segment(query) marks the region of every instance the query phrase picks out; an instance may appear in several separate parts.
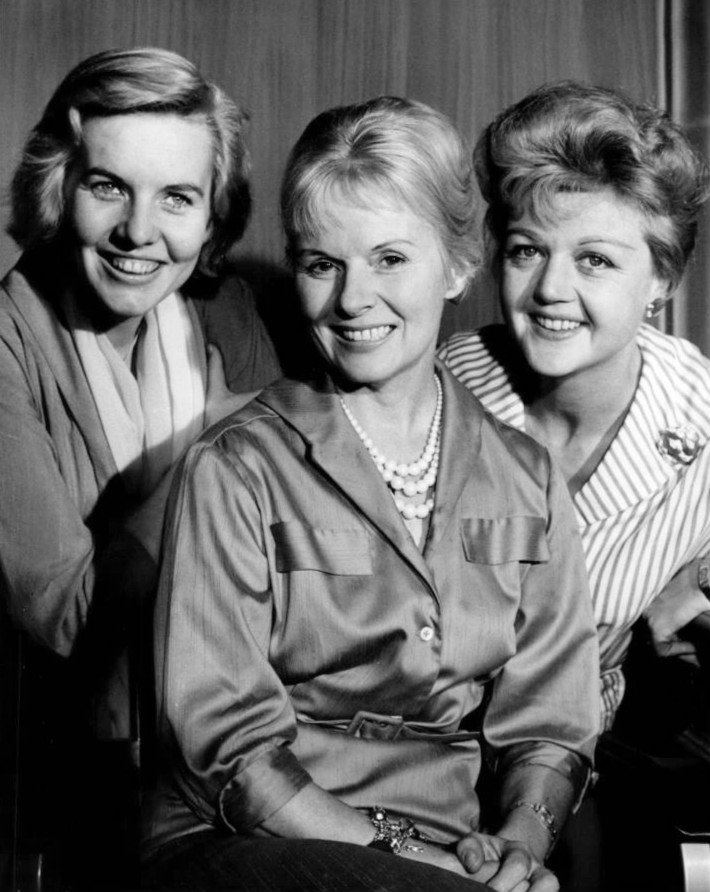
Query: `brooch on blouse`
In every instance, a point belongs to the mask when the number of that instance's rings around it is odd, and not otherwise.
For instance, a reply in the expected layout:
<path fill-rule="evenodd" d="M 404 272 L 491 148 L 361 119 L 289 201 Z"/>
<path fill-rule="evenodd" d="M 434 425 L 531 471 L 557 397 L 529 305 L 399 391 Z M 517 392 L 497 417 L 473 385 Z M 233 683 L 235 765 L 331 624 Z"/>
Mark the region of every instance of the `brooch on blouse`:
<path fill-rule="evenodd" d="M 690 464 L 697 456 L 700 450 L 700 434 L 694 427 L 687 425 L 681 425 L 660 431 L 655 445 L 662 456 L 673 462 L 685 465 Z"/>

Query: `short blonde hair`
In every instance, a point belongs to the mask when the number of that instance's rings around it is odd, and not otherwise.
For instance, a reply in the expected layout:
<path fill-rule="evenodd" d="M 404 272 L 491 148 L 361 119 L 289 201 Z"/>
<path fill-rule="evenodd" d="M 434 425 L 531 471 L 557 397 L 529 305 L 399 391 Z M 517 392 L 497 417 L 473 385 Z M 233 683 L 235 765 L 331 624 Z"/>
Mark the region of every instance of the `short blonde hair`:
<path fill-rule="evenodd" d="M 372 196 L 373 189 L 387 197 L 401 201 L 435 228 L 452 263 L 463 273 L 471 274 L 480 263 L 476 236 L 477 212 L 471 163 L 460 136 L 447 118 L 425 104 L 396 97 L 383 96 L 358 104 L 331 109 L 320 114 L 310 122 L 292 150 L 286 167 L 281 190 L 281 215 L 290 253 L 300 237 L 313 234 L 317 229 L 323 197 L 335 186 L 357 202 Z"/>
<path fill-rule="evenodd" d="M 246 115 L 215 85 L 205 80 L 193 64 L 176 53 L 155 47 L 101 52 L 86 59 L 69 72 L 51 98 L 40 121 L 30 133 L 11 185 L 12 209 L 8 232 L 23 249 L 54 242 L 64 229 L 66 211 L 65 182 L 81 148 L 83 123 L 90 118 L 137 113 L 160 113 L 202 118 L 210 130 L 213 148 L 213 169 L 211 199 L 212 233 L 201 254 L 200 267 L 203 272 L 216 273 L 229 249 L 243 234 L 250 212 L 249 157 L 243 138 Z"/>
<path fill-rule="evenodd" d="M 657 274 L 673 287 L 679 283 L 695 242 L 699 212 L 708 194 L 708 172 L 706 164 L 691 145 L 685 133 L 664 112 L 650 104 L 637 104 L 618 91 L 567 80 L 540 87 L 501 113 L 484 131 L 474 151 L 476 176 L 488 206 L 486 222 L 495 247 L 502 245 L 508 220 L 524 208 L 543 218 L 549 211 L 551 198 L 560 191 L 586 192 L 608 187 L 643 213 L 648 222 L 646 236 Z"/>

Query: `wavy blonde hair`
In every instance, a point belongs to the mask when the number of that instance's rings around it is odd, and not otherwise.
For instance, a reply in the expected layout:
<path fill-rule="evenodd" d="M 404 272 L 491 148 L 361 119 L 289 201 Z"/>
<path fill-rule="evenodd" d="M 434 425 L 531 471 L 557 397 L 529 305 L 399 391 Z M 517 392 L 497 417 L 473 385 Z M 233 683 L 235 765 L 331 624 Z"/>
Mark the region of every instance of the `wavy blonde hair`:
<path fill-rule="evenodd" d="M 497 251 L 504 240 L 508 220 L 526 208 L 539 218 L 549 215 L 554 195 L 561 191 L 586 192 L 610 187 L 620 198 L 641 210 L 647 221 L 646 236 L 657 274 L 673 288 L 680 281 L 695 243 L 699 213 L 708 195 L 708 167 L 692 146 L 683 130 L 654 105 L 635 103 L 618 91 L 567 80 L 540 87 L 501 113 L 484 131 L 474 151 L 475 172 L 488 207 L 486 221 L 493 248 Z"/>
<path fill-rule="evenodd" d="M 320 114 L 310 122 L 292 150 L 286 167 L 281 190 L 281 215 L 290 254 L 299 238 L 315 234 L 322 216 L 322 203 L 332 189 L 337 188 L 356 203 L 367 203 L 376 195 L 400 201 L 435 228 L 451 261 L 458 270 L 470 276 L 481 263 L 476 235 L 478 214 L 470 157 L 457 131 L 444 115 L 422 103 L 395 97 L 383 96 L 362 103 L 331 109 Z"/>
<path fill-rule="evenodd" d="M 52 96 L 39 122 L 30 133 L 11 183 L 11 218 L 7 231 L 23 249 L 54 243 L 65 229 L 66 206 L 65 183 L 82 147 L 84 122 L 90 118 L 139 113 L 160 113 L 203 119 L 210 130 L 213 148 L 213 171 L 211 195 L 212 231 L 200 257 L 200 271 L 213 274 L 220 268 L 229 249 L 243 234 L 250 213 L 249 157 L 243 137 L 246 115 L 215 85 L 205 80 L 193 64 L 176 53 L 156 48 L 138 48 L 125 50 L 109 50 L 89 57 L 70 71 Z"/>

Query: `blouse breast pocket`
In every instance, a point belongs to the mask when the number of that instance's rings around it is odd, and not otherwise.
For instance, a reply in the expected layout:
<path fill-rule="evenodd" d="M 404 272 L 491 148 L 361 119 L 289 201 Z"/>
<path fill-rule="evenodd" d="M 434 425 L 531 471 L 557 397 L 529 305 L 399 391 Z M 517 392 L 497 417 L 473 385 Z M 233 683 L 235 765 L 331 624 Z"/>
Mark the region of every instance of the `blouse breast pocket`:
<path fill-rule="evenodd" d="M 547 562 L 550 558 L 546 534 L 546 518 L 537 516 L 510 516 L 499 518 L 463 518 L 461 522 L 461 532 L 465 557 L 468 562 L 478 564 L 499 565 L 509 563 L 536 563 Z"/>
<path fill-rule="evenodd" d="M 281 573 L 310 570 L 338 576 L 355 576 L 372 575 L 372 566 L 369 535 L 364 529 L 356 527 L 323 528 L 313 527 L 297 521 L 286 521 L 271 525 L 275 548 L 276 570 Z"/>
<path fill-rule="evenodd" d="M 522 582 L 531 565 L 548 561 L 550 557 L 546 533 L 546 518 L 536 516 L 510 516 L 494 518 L 462 518 L 460 528 L 463 552 L 461 590 L 465 617 L 459 625 L 467 624 L 475 633 L 476 672 L 494 675 L 515 652 L 517 647 L 516 631 L 523 590 Z"/>

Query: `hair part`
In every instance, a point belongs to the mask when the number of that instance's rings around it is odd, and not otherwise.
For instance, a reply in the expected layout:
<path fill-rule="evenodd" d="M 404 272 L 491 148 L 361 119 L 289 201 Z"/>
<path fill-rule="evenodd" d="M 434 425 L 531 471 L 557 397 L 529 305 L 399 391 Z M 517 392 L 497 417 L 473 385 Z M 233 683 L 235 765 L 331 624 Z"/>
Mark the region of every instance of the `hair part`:
<path fill-rule="evenodd" d="M 459 135 L 446 117 L 423 103 L 384 95 L 362 103 L 332 109 L 319 114 L 306 128 L 294 147 L 288 160 L 281 188 L 281 215 L 287 242 L 287 252 L 291 258 L 300 238 L 315 236 L 322 225 L 325 203 L 334 192 L 357 205 L 372 206 L 369 200 L 375 194 L 382 203 L 402 204 L 427 221 L 438 233 L 448 259 L 458 272 L 470 277 L 480 263 L 476 234 L 478 218 L 470 159 Z"/>
<path fill-rule="evenodd" d="M 542 86 L 500 114 L 484 131 L 474 151 L 475 172 L 487 205 L 486 224 L 494 249 L 500 250 L 509 220 L 526 209 L 539 219 L 549 217 L 555 196 L 560 192 L 589 192 L 609 188 L 621 199 L 641 211 L 647 222 L 646 238 L 657 275 L 673 288 L 679 283 L 695 243 L 699 213 L 708 195 L 708 168 L 681 128 L 654 105 L 635 103 L 618 91 L 567 80 Z"/>
<path fill-rule="evenodd" d="M 250 212 L 249 157 L 243 138 L 247 116 L 214 84 L 205 80 L 193 64 L 176 53 L 156 48 L 138 48 L 125 50 L 108 50 L 89 57 L 70 71 L 52 96 L 39 122 L 30 133 L 11 183 L 11 219 L 7 231 L 23 249 L 52 244 L 65 232 L 67 209 L 66 186 L 68 178 L 81 153 L 84 123 L 91 118 L 143 113 L 170 114 L 204 121 L 210 132 L 213 150 L 213 170 L 211 190 L 211 234 L 201 253 L 200 270 L 206 273 L 218 272 L 230 248 L 244 233 Z"/>

